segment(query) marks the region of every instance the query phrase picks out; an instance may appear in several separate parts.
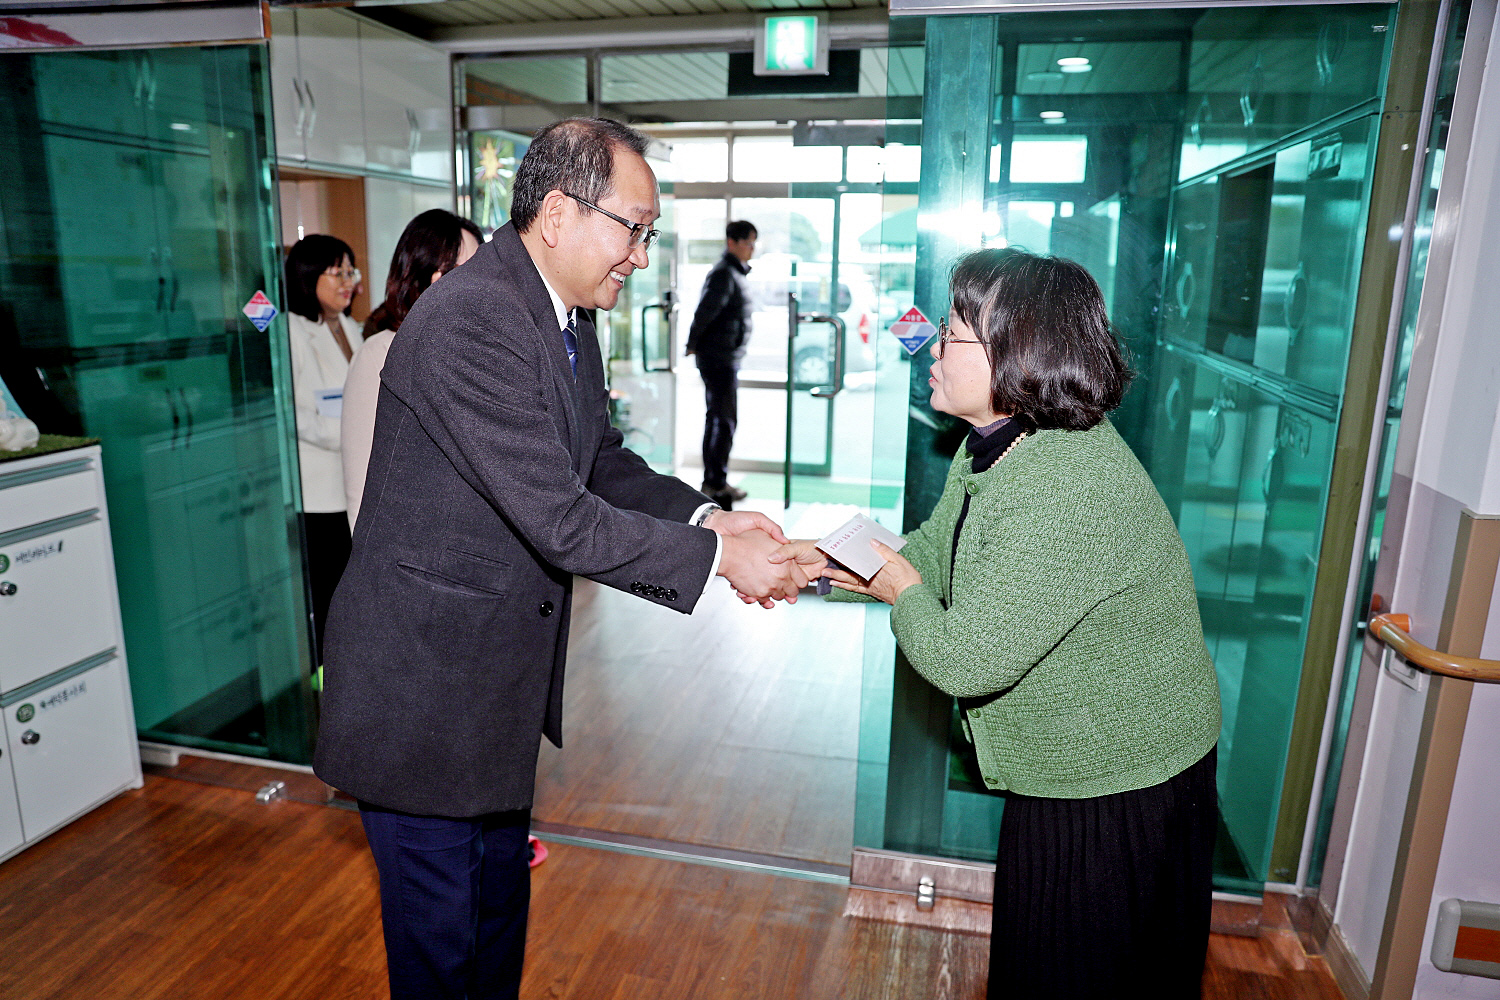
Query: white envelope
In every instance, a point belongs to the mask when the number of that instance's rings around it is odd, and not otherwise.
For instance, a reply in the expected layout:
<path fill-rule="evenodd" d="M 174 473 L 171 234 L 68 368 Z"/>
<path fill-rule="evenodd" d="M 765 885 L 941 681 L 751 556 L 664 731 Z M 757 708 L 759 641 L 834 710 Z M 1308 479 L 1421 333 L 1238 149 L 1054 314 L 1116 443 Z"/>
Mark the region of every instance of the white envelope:
<path fill-rule="evenodd" d="M 868 582 L 885 565 L 885 561 L 870 545 L 870 541 L 878 541 L 898 552 L 907 541 L 863 514 L 856 514 L 853 518 L 818 542 L 816 548 Z"/>

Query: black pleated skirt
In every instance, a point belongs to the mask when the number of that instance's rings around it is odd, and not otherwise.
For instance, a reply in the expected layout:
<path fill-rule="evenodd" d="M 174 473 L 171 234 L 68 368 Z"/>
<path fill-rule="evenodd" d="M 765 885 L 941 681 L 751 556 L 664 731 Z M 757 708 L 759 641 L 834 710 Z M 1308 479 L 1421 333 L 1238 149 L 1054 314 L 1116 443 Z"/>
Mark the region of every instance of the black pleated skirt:
<path fill-rule="evenodd" d="M 993 1000 L 1030 1000 L 1146 995 L 1163 1000 L 1199 997 L 1210 925 L 1213 850 L 1216 826 L 1216 749 L 1170 780 L 1148 788 L 1089 799 L 1061 799 L 1008 795 L 999 836 L 988 996 Z"/>

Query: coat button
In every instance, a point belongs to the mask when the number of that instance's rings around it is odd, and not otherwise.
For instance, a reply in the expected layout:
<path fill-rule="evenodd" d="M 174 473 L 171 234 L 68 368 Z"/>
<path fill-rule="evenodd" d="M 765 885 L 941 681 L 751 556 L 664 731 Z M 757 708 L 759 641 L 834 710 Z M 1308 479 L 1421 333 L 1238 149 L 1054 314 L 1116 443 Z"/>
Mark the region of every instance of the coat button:
<path fill-rule="evenodd" d="M 666 599 L 675 602 L 679 596 L 675 589 L 668 589 L 666 593 Z"/>
<path fill-rule="evenodd" d="M 549 616 L 554 612 L 554 604 L 550 601 L 543 601 L 539 608 L 539 614 L 544 617 Z"/>

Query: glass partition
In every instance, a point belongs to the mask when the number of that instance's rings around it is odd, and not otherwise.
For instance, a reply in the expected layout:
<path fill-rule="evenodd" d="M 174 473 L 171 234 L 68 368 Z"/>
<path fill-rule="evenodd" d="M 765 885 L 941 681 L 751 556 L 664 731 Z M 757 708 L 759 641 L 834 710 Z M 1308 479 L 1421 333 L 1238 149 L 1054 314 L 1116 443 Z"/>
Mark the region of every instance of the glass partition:
<path fill-rule="evenodd" d="M 1327 774 L 1340 775 L 1361 661 L 1360 653 L 1368 616 L 1389 608 L 1375 608 L 1375 575 L 1391 491 L 1395 454 L 1427 266 L 1438 193 L 1444 170 L 1452 109 L 1471 5 L 1467 0 L 1459 0 L 1452 8 L 1443 45 L 1443 64 L 1436 94 L 1426 158 L 1421 199 L 1413 226 L 1410 262 L 1403 301 L 1400 333 L 1392 360 L 1390 389 L 1380 433 L 1380 457 L 1373 488 L 1372 503 L 1361 565 L 1353 633 L 1344 638 L 1349 648 L 1342 684 L 1336 694 L 1339 700 Z M 1336 779 L 1326 783 L 1322 802 L 1315 804 L 1317 825 L 1310 877 L 1311 884 L 1321 884 L 1322 871 L 1338 788 Z"/>
<path fill-rule="evenodd" d="M 1253 890 L 1283 877 L 1270 863 L 1320 550 L 1361 264 L 1383 74 L 1395 7 L 1372 5 L 927 17 L 921 181 L 915 215 L 914 303 L 933 319 L 947 312 L 946 270 L 959 253 L 982 246 L 1017 245 L 1078 260 L 1097 277 L 1139 376 L 1114 421 L 1151 473 L 1185 537 L 1225 707 L 1218 766 L 1222 818 L 1215 873 L 1221 888 Z M 861 768 L 858 845 L 980 859 L 993 858 L 1003 799 L 984 790 L 953 700 L 936 692 L 896 655 L 894 667 L 866 664 L 871 767 Z M 925 519 L 940 493 L 947 465 L 966 430 L 927 407 L 926 365 L 913 365 L 904 398 L 884 403 L 907 420 L 905 529 Z"/>
<path fill-rule="evenodd" d="M 0 205 L 6 252 L 0 267 L 0 301 L 7 316 L 0 351 L 43 373 L 57 402 L 53 429 L 100 437 L 136 719 L 144 738 L 295 762 L 309 760 L 313 725 L 303 568 L 294 514 L 299 504 L 284 321 L 259 332 L 241 310 L 258 290 L 281 303 L 265 49 L 262 45 L 117 51 L 9 52 L 0 56 L 7 98 L 0 134 L 0 161 L 7 165 Z"/>

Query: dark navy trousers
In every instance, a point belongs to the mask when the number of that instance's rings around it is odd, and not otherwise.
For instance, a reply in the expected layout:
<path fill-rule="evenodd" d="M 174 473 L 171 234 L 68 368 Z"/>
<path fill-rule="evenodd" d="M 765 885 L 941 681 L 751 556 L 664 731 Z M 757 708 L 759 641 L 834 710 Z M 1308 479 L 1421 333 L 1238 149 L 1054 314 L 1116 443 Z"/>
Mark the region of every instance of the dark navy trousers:
<path fill-rule="evenodd" d="M 466 819 L 415 816 L 360 802 L 361 818 L 379 875 L 383 927 L 392 1000 L 514 1000 L 518 997 L 523 963 L 530 890 L 529 811 L 504 812 Z"/>

